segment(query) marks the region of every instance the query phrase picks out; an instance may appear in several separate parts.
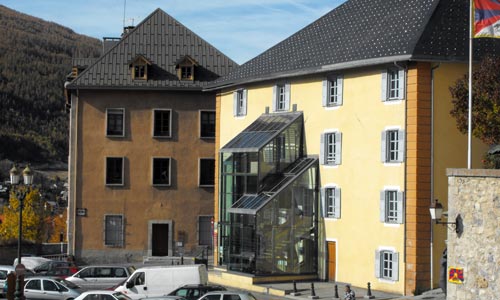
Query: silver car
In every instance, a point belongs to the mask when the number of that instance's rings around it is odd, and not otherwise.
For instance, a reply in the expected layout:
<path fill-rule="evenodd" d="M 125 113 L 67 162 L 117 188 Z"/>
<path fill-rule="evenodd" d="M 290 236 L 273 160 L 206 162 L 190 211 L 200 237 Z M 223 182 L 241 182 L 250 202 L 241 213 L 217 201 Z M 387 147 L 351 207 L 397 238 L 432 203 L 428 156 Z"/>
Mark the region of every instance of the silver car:
<path fill-rule="evenodd" d="M 197 300 L 256 300 L 256 299 L 251 293 L 247 292 L 222 291 L 216 291 L 212 292 L 209 292 L 204 295 Z"/>
<path fill-rule="evenodd" d="M 136 270 L 132 267 L 118 266 L 88 266 L 83 268 L 79 271 L 71 276 L 65 278 L 66 280 L 74 283 L 82 288 L 82 289 L 87 290 L 93 289 L 98 290 L 106 289 L 116 285 L 121 282 L 127 278 Z"/>
<path fill-rule="evenodd" d="M 27 279 L 25 285 L 24 290 L 24 294 L 26 299 L 33 299 L 56 300 L 72 300 L 80 295 L 79 291 L 68 287 L 62 284 L 56 280 L 51 278 L 41 277 L 32 277 Z"/>

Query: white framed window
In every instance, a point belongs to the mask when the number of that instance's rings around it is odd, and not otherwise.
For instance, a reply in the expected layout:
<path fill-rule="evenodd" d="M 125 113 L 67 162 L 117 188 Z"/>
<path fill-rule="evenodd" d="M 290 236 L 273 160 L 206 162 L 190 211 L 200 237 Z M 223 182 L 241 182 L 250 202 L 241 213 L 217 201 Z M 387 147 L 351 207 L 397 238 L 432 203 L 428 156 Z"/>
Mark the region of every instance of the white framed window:
<path fill-rule="evenodd" d="M 327 132 L 321 134 L 320 147 L 320 164 L 325 165 L 341 165 L 342 147 L 342 132 Z"/>
<path fill-rule="evenodd" d="M 382 93 L 381 95 L 382 101 L 388 101 L 401 100 L 405 99 L 405 95 L 406 73 L 404 69 L 390 68 L 383 71 L 382 74 Z"/>
<path fill-rule="evenodd" d="M 326 78 L 323 82 L 323 92 L 322 103 L 323 107 L 330 107 L 339 106 L 343 104 L 343 75 L 331 75 Z"/>
<path fill-rule="evenodd" d="M 111 137 L 124 137 L 125 133 L 124 125 L 125 121 L 125 108 L 107 108 L 106 111 L 106 136 Z"/>
<path fill-rule="evenodd" d="M 169 186 L 171 183 L 171 159 L 167 157 L 152 157 L 152 186 Z"/>
<path fill-rule="evenodd" d="M 276 84 L 273 88 L 273 111 L 276 112 L 285 111 L 289 111 L 290 109 L 290 90 L 291 88 L 289 83 L 278 83 L 280 84 Z"/>
<path fill-rule="evenodd" d="M 106 165 L 105 184 L 111 186 L 122 186 L 124 183 L 124 158 L 122 157 L 106 157 Z"/>
<path fill-rule="evenodd" d="M 389 129 L 382 132 L 381 137 L 381 156 L 382 162 L 387 163 L 399 163 L 404 161 L 405 145 L 405 133 L 403 130 L 395 129 Z"/>
<path fill-rule="evenodd" d="M 386 189 L 380 192 L 380 221 L 384 223 L 393 224 L 402 224 L 404 221 L 404 193 L 396 189 Z"/>
<path fill-rule="evenodd" d="M 321 189 L 321 193 L 323 206 L 323 218 L 334 218 L 339 219 L 341 216 L 341 191 L 340 187 L 334 186 L 327 186 Z"/>
<path fill-rule="evenodd" d="M 389 249 L 378 249 L 375 254 L 375 276 L 380 279 L 391 281 L 399 281 L 399 253 Z"/>
<path fill-rule="evenodd" d="M 216 112 L 212 110 L 212 111 L 207 110 L 204 110 L 200 111 L 200 137 L 202 138 L 206 138 L 210 139 L 215 138 L 216 130 Z"/>
<path fill-rule="evenodd" d="M 172 135 L 172 117 L 171 109 L 153 109 L 153 137 L 158 138 L 170 138 Z"/>
<path fill-rule="evenodd" d="M 214 186 L 215 178 L 215 159 L 211 158 L 200 158 L 199 161 L 199 186 L 204 187 L 212 187 Z"/>
<path fill-rule="evenodd" d="M 104 216 L 104 242 L 105 246 L 118 247 L 122 247 L 123 245 L 124 237 L 123 232 L 124 234 L 124 228 L 123 215 L 114 215 L 110 214 Z"/>
<path fill-rule="evenodd" d="M 237 117 L 244 116 L 247 114 L 247 97 L 248 91 L 245 89 L 240 89 L 233 92 L 233 116 Z"/>

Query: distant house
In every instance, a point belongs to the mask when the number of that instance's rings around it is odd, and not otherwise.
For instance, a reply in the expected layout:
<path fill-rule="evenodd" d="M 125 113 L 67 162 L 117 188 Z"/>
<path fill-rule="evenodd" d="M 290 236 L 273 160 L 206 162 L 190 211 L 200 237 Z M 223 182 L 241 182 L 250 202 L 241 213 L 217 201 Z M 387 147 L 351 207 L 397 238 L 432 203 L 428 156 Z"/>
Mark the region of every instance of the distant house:
<path fill-rule="evenodd" d="M 142 260 L 146 256 L 168 256 L 195 253 L 198 249 L 212 246 L 212 231 L 215 154 L 215 92 L 201 92 L 210 82 L 230 72 L 237 64 L 163 11 L 158 9 L 133 29 L 128 27 L 120 39 L 106 39 L 102 56 L 96 60 L 76 60 L 72 70 L 73 78 L 66 85 L 70 116 L 68 252 L 84 262 L 104 262 L 123 261 L 124 257 L 132 261 Z"/>
<path fill-rule="evenodd" d="M 210 280 L 217 282 L 225 277 L 224 270 L 244 273 L 252 281 L 303 280 L 313 278 L 349 283 L 363 288 L 370 281 L 372 289 L 411 295 L 437 285 L 439 278 L 439 259 L 445 245 L 446 227 L 431 224 L 428 208 L 435 197 L 447 203 L 447 185 L 446 168 L 467 166 L 467 138 L 456 130 L 455 121 L 449 114 L 451 107 L 450 86 L 467 72 L 468 43 L 468 3 L 461 0 L 387 0 L 381 1 L 349 0 L 308 26 L 211 84 L 207 89 L 217 91 L 217 138 L 216 214 L 218 246 L 215 253 L 215 261 L 222 272 Z M 500 54 L 499 41 L 483 39 L 475 41 L 476 60 L 486 53 Z M 474 139 L 473 165 L 478 167 L 486 146 Z"/>

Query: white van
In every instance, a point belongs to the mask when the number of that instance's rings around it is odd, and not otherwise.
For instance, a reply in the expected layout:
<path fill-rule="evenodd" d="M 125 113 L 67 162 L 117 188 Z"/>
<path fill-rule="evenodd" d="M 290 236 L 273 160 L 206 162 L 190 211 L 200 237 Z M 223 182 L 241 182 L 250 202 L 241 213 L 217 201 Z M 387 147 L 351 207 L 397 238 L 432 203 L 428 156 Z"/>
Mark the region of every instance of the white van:
<path fill-rule="evenodd" d="M 180 286 L 187 284 L 208 284 L 208 275 L 205 265 L 159 266 L 145 267 L 137 269 L 127 280 L 127 281 L 115 289 L 115 290 L 123 293 L 133 299 L 161 296 L 166 295 Z"/>

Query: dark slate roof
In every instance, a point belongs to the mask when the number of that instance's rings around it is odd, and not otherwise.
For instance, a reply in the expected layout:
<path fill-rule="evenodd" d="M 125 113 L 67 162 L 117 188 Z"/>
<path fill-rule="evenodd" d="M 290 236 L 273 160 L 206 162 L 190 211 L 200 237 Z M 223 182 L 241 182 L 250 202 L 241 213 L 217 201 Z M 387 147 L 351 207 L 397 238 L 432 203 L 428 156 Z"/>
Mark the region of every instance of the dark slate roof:
<path fill-rule="evenodd" d="M 289 113 L 283 113 L 263 114 L 234 138 L 221 148 L 220 152 L 257 152 L 266 145 L 273 139 L 287 128 L 296 120 L 302 116 L 302 112 L 291 112 Z"/>
<path fill-rule="evenodd" d="M 126 35 L 115 45 L 67 86 L 68 89 L 92 89 L 97 88 L 118 89 L 122 88 L 129 89 L 187 89 L 200 90 L 210 82 L 229 73 L 237 64 L 218 50 L 159 8 Z M 195 70 L 195 81 L 181 81 L 177 79 L 176 62 L 188 55 L 199 63 Z M 128 63 L 141 54 L 146 59 L 152 63 L 151 70 L 148 74 L 148 80 L 133 80 Z"/>
<path fill-rule="evenodd" d="M 467 61 L 468 51 L 468 18 L 469 14 L 468 1 L 462 0 L 349 0 L 303 29 L 237 68 L 232 72 L 210 84 L 209 88 L 215 88 L 265 80 L 325 72 L 349 68 L 411 60 Z M 499 42 L 493 39 L 481 39 L 476 42 L 477 53 L 500 53 Z"/>

